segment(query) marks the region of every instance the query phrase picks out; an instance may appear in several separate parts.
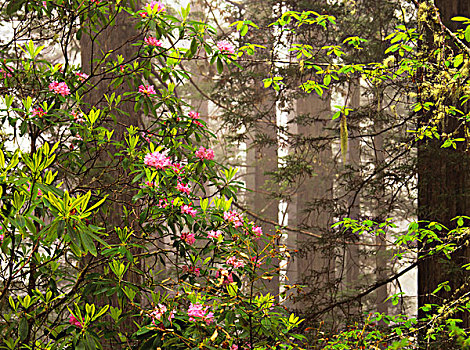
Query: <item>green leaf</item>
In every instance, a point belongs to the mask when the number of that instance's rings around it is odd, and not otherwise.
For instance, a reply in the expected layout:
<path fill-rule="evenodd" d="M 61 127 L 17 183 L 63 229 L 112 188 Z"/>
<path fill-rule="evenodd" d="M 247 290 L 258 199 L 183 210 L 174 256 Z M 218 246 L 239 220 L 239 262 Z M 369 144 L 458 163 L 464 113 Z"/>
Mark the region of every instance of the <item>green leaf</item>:
<path fill-rule="evenodd" d="M 26 2 L 26 0 L 11 0 L 8 4 L 6 10 L 7 14 L 10 15 L 11 15 L 17 11 L 21 8 L 22 4 Z"/>
<path fill-rule="evenodd" d="M 240 34 L 242 37 L 246 35 L 248 31 L 248 27 L 247 25 L 243 25 L 242 30 L 241 29 Z"/>
<path fill-rule="evenodd" d="M 452 21 L 457 21 L 461 22 L 470 21 L 470 19 L 462 16 L 456 16 L 452 18 Z"/>
<path fill-rule="evenodd" d="M 19 325 L 18 332 L 20 339 L 24 341 L 28 336 L 29 330 L 29 326 L 27 321 L 25 317 L 23 317 L 20 321 Z"/>
<path fill-rule="evenodd" d="M 93 240 L 86 232 L 80 231 L 80 237 L 84 247 L 94 256 L 96 257 L 97 256 L 97 252 L 96 247 L 93 241 Z"/>
<path fill-rule="evenodd" d="M 188 57 L 193 57 L 196 53 L 197 52 L 198 44 L 195 38 L 193 38 L 192 42 L 191 40 L 190 51 L 190 56 Z"/>
<path fill-rule="evenodd" d="M 217 70 L 220 75 L 223 71 L 223 64 L 220 58 L 218 56 L 217 61 Z"/>
<path fill-rule="evenodd" d="M 466 41 L 469 42 L 470 42 L 470 26 L 467 26 L 466 30 L 465 28 L 464 36 Z"/>

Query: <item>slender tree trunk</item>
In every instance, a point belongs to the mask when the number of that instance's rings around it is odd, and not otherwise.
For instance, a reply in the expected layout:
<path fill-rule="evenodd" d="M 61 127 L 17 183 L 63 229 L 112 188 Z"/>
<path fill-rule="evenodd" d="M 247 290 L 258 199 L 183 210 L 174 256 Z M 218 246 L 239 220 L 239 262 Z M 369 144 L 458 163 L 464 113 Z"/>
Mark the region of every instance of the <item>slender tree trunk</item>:
<path fill-rule="evenodd" d="M 345 266 L 346 272 L 346 288 L 355 292 L 355 288 L 360 280 L 360 250 L 358 244 L 360 236 L 351 232 L 351 236 L 346 238 L 353 243 L 346 247 L 347 250 Z M 347 162 L 353 172 L 352 178 L 355 183 L 359 183 L 360 179 L 361 151 L 360 140 L 357 136 L 358 122 L 356 119 L 351 126 L 351 121 L 348 123 L 351 127 L 350 136 L 348 146 L 348 153 Z M 354 109 L 351 115 L 357 114 L 360 107 L 361 88 L 359 79 L 354 79 L 351 83 L 350 92 L 351 96 L 349 106 Z M 361 194 L 353 192 L 349 196 L 348 201 L 349 213 L 349 217 L 353 219 L 359 220 L 361 216 L 360 203 Z M 357 315 L 360 310 L 353 306 L 348 311 L 349 315 Z"/>
<path fill-rule="evenodd" d="M 384 165 L 385 161 L 384 144 L 384 134 L 379 132 L 383 129 L 380 114 L 382 113 L 383 95 L 382 88 L 378 87 L 376 92 L 377 106 L 377 114 L 379 120 L 375 124 L 375 131 L 378 133 L 373 138 L 375 157 L 375 165 L 376 169 L 381 169 Z M 376 281 L 379 282 L 384 280 L 388 277 L 387 270 L 387 264 L 388 258 L 386 250 L 386 232 L 376 235 Z M 381 222 L 386 219 L 387 211 L 384 207 L 383 199 L 386 193 L 383 171 L 379 171 L 379 181 L 377 189 L 377 201 L 375 210 L 376 221 Z M 377 312 L 384 314 L 388 314 L 388 303 L 385 301 L 388 297 L 388 285 L 386 284 L 377 289 L 376 298 Z"/>

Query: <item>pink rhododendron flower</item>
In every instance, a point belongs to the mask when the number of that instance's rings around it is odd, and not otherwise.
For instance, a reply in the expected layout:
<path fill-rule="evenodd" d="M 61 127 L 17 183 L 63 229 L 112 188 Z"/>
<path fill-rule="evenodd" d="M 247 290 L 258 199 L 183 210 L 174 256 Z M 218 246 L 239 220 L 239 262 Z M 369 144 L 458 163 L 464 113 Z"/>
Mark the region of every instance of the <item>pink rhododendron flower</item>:
<path fill-rule="evenodd" d="M 199 119 L 200 117 L 200 113 L 194 111 L 190 111 L 188 114 L 189 117 L 193 119 Z"/>
<path fill-rule="evenodd" d="M 201 160 L 205 159 L 212 160 L 214 159 L 214 152 L 211 148 L 207 149 L 201 146 L 195 153 L 196 157 L 200 158 Z"/>
<path fill-rule="evenodd" d="M 227 52 L 231 54 L 233 54 L 235 53 L 235 49 L 234 45 L 229 42 L 225 40 L 218 42 L 217 45 L 218 49 L 222 52 Z"/>
<path fill-rule="evenodd" d="M 167 311 L 167 309 L 166 305 L 162 304 L 159 303 L 155 308 L 153 312 L 150 315 L 153 324 L 156 325 L 156 321 L 161 321 L 163 316 Z M 174 317 L 175 311 L 173 310 L 169 313 L 168 318 L 168 320 L 171 321 Z"/>
<path fill-rule="evenodd" d="M 157 40 L 157 38 L 153 37 L 146 37 L 144 40 L 145 43 L 150 46 L 157 47 L 162 47 L 162 43 L 163 44 L 161 40 Z"/>
<path fill-rule="evenodd" d="M 169 207 L 169 203 L 164 199 L 160 199 L 159 202 L 159 204 L 157 206 L 163 209 L 167 207 L 168 205 Z"/>
<path fill-rule="evenodd" d="M 79 80 L 83 82 L 84 81 L 89 78 L 89 75 L 88 74 L 79 72 L 80 73 L 76 73 L 77 77 L 78 75 Z"/>
<path fill-rule="evenodd" d="M 190 186 L 189 184 L 183 184 L 179 182 L 178 181 L 176 188 L 179 191 L 186 194 L 190 194 L 191 191 Z"/>
<path fill-rule="evenodd" d="M 193 121 L 193 123 L 199 126 L 203 126 L 204 125 L 200 122 L 199 121 L 200 115 L 199 113 L 194 111 L 190 111 L 188 114 L 188 115 Z"/>
<path fill-rule="evenodd" d="M 258 237 L 256 238 L 260 238 L 262 235 L 263 234 L 262 229 L 260 226 L 253 226 L 252 231 L 255 235 L 256 236 Z"/>
<path fill-rule="evenodd" d="M 80 112 L 73 111 L 72 113 L 71 113 L 74 119 L 74 121 L 81 124 L 85 122 L 85 120 L 82 113 Z"/>
<path fill-rule="evenodd" d="M 77 320 L 74 315 L 70 315 L 69 318 L 69 322 L 70 324 L 80 328 L 84 328 L 83 327 L 80 321 Z"/>
<path fill-rule="evenodd" d="M 151 95 L 155 95 L 156 93 L 155 89 L 154 89 L 153 85 L 140 85 L 139 88 L 139 92 L 146 95 L 150 96 Z"/>
<path fill-rule="evenodd" d="M 232 211 L 228 211 L 224 212 L 224 220 L 228 221 L 229 223 L 233 223 L 233 224 L 235 228 L 239 227 L 243 225 L 243 216 L 240 214 L 236 212 Z"/>
<path fill-rule="evenodd" d="M 184 214 L 188 214 L 192 216 L 193 217 L 195 217 L 197 213 L 197 210 L 196 210 L 189 205 L 182 205 L 181 208 L 181 212 Z"/>
<path fill-rule="evenodd" d="M 213 321 L 214 316 L 213 312 L 208 312 L 208 307 L 204 307 L 203 305 L 199 303 L 193 304 L 191 303 L 189 308 L 188 309 L 189 322 L 195 322 L 199 319 L 203 320 L 208 324 L 212 323 Z"/>
<path fill-rule="evenodd" d="M 181 234 L 181 239 L 185 241 L 187 244 L 191 245 L 195 243 L 195 235 L 193 233 L 189 233 L 183 232 Z"/>
<path fill-rule="evenodd" d="M 200 268 L 191 266 L 192 267 L 184 266 L 182 267 L 183 271 L 187 273 L 194 273 L 198 278 L 200 275 Z"/>
<path fill-rule="evenodd" d="M 0 74 L 3 75 L 3 78 L 12 77 L 11 70 L 10 68 L 6 67 L 6 69 L 0 68 Z"/>
<path fill-rule="evenodd" d="M 54 92 L 63 96 L 69 95 L 70 94 L 70 90 L 65 82 L 57 82 L 55 81 L 49 84 L 49 90 Z"/>
<path fill-rule="evenodd" d="M 42 196 L 43 194 L 41 190 L 42 189 L 38 189 L 38 196 Z M 28 185 L 27 191 L 30 192 L 31 190 L 31 185 L 29 182 Z"/>
<path fill-rule="evenodd" d="M 238 259 L 234 256 L 233 256 L 228 259 L 227 259 L 226 263 L 229 265 L 235 266 L 233 267 L 235 268 L 243 267 L 245 266 L 244 262 L 240 259 Z"/>
<path fill-rule="evenodd" d="M 230 350 L 238 350 L 239 349 L 238 345 L 234 344 L 230 347 Z"/>
<path fill-rule="evenodd" d="M 42 108 L 41 107 L 37 107 L 32 110 L 32 116 L 35 117 L 42 117 L 46 114 Z"/>
<path fill-rule="evenodd" d="M 47 8 L 47 1 L 42 1 L 42 4 L 44 8 Z"/>
<path fill-rule="evenodd" d="M 150 142 L 151 141 L 149 137 L 143 132 L 141 132 L 141 134 L 142 138 L 143 138 L 148 142 Z"/>
<path fill-rule="evenodd" d="M 157 188 L 158 186 L 155 182 L 145 181 L 145 185 L 151 188 Z"/>
<path fill-rule="evenodd" d="M 260 259 L 259 261 L 257 258 L 258 257 L 251 257 L 250 261 L 251 260 L 254 263 L 256 267 L 260 267 L 261 265 Z"/>
<path fill-rule="evenodd" d="M 149 315 L 154 319 L 161 320 L 161 319 L 163 315 L 167 310 L 167 308 L 166 306 L 162 304 L 158 304 L 155 308 L 155 310 Z"/>
<path fill-rule="evenodd" d="M 172 165 L 171 160 L 166 156 L 162 153 L 155 151 L 155 152 L 147 154 L 144 159 L 144 164 L 146 165 L 155 167 L 157 169 L 163 169 Z"/>
<path fill-rule="evenodd" d="M 157 12 L 160 12 L 165 11 L 165 6 L 159 1 L 152 1 L 149 3 L 147 4 L 152 8 L 150 9 L 154 10 L 156 6 L 157 8 Z"/>
<path fill-rule="evenodd" d="M 152 11 L 156 8 L 154 7 L 158 8 L 156 10 L 157 13 L 164 12 L 165 10 L 165 6 L 159 1 L 151 1 L 151 2 L 146 4 L 145 8 L 149 6 L 152 10 Z M 148 15 L 147 11 L 144 11 L 139 13 L 139 15 L 143 18 L 147 17 Z"/>
<path fill-rule="evenodd" d="M 217 269 L 215 277 L 218 278 L 219 278 L 219 276 L 223 278 L 223 284 L 228 284 L 233 283 L 233 274 L 227 270 L 222 268 L 218 270 Z"/>
<path fill-rule="evenodd" d="M 184 166 L 179 163 L 173 163 L 172 167 L 173 171 L 177 174 L 185 172 L 184 171 Z"/>
<path fill-rule="evenodd" d="M 219 230 L 215 231 L 212 230 L 207 233 L 207 237 L 213 239 L 217 240 L 221 235 L 223 233 Z"/>

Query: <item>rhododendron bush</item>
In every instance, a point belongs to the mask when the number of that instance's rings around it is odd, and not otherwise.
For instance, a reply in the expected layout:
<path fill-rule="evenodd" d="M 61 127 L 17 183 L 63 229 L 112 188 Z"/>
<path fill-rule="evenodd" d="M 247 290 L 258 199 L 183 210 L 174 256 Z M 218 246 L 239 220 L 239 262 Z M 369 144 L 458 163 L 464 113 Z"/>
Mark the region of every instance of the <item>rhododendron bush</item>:
<path fill-rule="evenodd" d="M 219 164 L 211 145 L 212 135 L 202 118 L 178 95 L 178 89 L 190 75 L 179 63 L 207 55 L 219 71 L 232 64 L 236 50 L 231 43 L 214 40 L 215 30 L 203 23 L 192 21 L 188 7 L 176 11 L 156 0 L 135 9 L 124 1 L 12 1 L 6 8 L 11 26 L 16 27 L 8 44 L 1 46 L 4 77 L 1 83 L 1 119 L 10 135 L 4 136 L 0 153 L 1 200 L 0 257 L 0 346 L 5 349 L 92 349 L 105 347 L 155 349 L 289 349 L 300 346 L 303 337 L 294 333 L 301 320 L 285 312 L 273 296 L 266 292 L 263 281 L 271 279 L 277 271 L 270 261 L 283 257 L 274 244 L 275 238 L 263 232 L 260 226 L 232 208 L 240 184 L 235 181 L 236 170 Z M 105 28 L 116 26 L 121 15 L 139 32 L 127 44 L 135 50 L 132 56 L 114 55 L 116 48 L 101 46 L 89 71 L 73 60 L 74 41 L 89 37 L 93 42 Z M 61 53 L 53 62 L 50 47 Z M 138 116 L 144 121 L 132 124 L 132 115 Z"/>

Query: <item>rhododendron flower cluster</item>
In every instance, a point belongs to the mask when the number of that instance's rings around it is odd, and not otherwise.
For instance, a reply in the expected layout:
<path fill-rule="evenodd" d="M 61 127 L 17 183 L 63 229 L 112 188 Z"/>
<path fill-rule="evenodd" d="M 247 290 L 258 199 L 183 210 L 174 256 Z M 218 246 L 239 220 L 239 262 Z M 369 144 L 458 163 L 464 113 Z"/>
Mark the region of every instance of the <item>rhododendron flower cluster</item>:
<path fill-rule="evenodd" d="M 156 6 L 156 11 L 157 13 L 164 12 L 165 10 L 165 6 L 159 1 L 151 1 L 151 2 L 146 4 L 145 8 L 148 7 L 150 7 L 153 12 Z M 144 18 L 148 16 L 148 13 L 145 11 L 141 12 L 140 11 L 139 15 Z"/>
<path fill-rule="evenodd" d="M 139 92 L 146 95 L 150 96 L 151 95 L 155 95 L 156 93 L 156 92 L 153 85 L 140 85 L 139 88 Z"/>
<path fill-rule="evenodd" d="M 152 322 L 155 326 L 156 324 L 156 320 L 161 321 L 163 316 L 167 311 L 167 309 L 166 305 L 162 304 L 159 303 L 155 308 L 153 312 L 149 314 L 152 319 Z M 175 311 L 173 310 L 169 313 L 168 318 L 168 320 L 171 321 L 174 317 Z"/>
<path fill-rule="evenodd" d="M 150 46 L 157 47 L 161 47 L 162 45 L 162 41 L 157 39 L 156 37 L 146 37 L 144 40 L 145 44 L 149 45 Z"/>
<path fill-rule="evenodd" d="M 77 77 L 78 75 L 79 80 L 83 82 L 84 81 L 89 78 L 89 75 L 88 74 L 79 72 L 80 73 L 76 73 Z"/>
<path fill-rule="evenodd" d="M 145 180 L 145 185 L 151 188 L 157 188 L 158 186 L 159 185 L 154 182 L 146 181 Z"/>
<path fill-rule="evenodd" d="M 157 204 L 158 207 L 163 209 L 170 205 L 165 199 L 160 199 L 159 202 L 158 206 Z"/>
<path fill-rule="evenodd" d="M 261 261 L 256 257 L 251 257 L 250 259 L 252 263 L 255 263 L 253 264 L 257 267 L 260 267 L 261 265 Z"/>
<path fill-rule="evenodd" d="M 144 159 L 144 164 L 150 166 L 154 167 L 157 169 L 165 169 L 166 167 L 170 167 L 172 164 L 170 158 L 166 156 L 162 153 L 155 151 L 155 152 L 147 154 Z"/>
<path fill-rule="evenodd" d="M 143 132 L 141 132 L 141 134 L 142 138 L 146 140 L 148 142 L 152 141 L 150 139 L 150 137 L 149 137 Z"/>
<path fill-rule="evenodd" d="M 204 307 L 202 304 L 198 303 L 195 304 L 191 303 L 189 309 L 188 307 L 188 311 L 189 321 L 194 322 L 195 322 L 199 319 L 203 320 L 208 324 L 209 324 L 213 322 L 214 316 L 213 312 L 208 311 L 208 307 Z"/>
<path fill-rule="evenodd" d="M 200 115 L 199 113 L 194 111 L 190 111 L 188 114 L 188 115 L 193 121 L 193 123 L 199 126 L 203 126 L 203 125 L 200 121 L 199 123 Z"/>
<path fill-rule="evenodd" d="M 70 324 L 80 328 L 83 328 L 83 326 L 80 321 L 78 321 L 74 315 L 70 315 L 69 318 L 69 322 Z"/>
<path fill-rule="evenodd" d="M 81 124 L 85 122 L 85 120 L 82 113 L 80 112 L 75 112 L 75 111 L 71 113 L 74 119 L 74 121 Z"/>
<path fill-rule="evenodd" d="M 244 260 L 238 259 L 234 256 L 233 256 L 228 259 L 227 259 L 226 263 L 229 265 L 231 265 L 235 268 L 244 267 L 245 265 L 243 261 Z"/>
<path fill-rule="evenodd" d="M 181 235 L 181 239 L 185 241 L 187 244 L 191 245 L 195 243 L 195 235 L 192 233 L 186 232 L 182 232 Z"/>
<path fill-rule="evenodd" d="M 38 196 L 42 196 L 43 194 L 41 190 L 42 189 L 38 189 Z M 30 192 L 31 190 L 31 185 L 29 182 L 28 185 L 27 191 Z"/>
<path fill-rule="evenodd" d="M 216 231 L 212 230 L 207 233 L 207 237 L 212 239 L 216 239 L 216 240 L 221 236 L 222 232 L 219 230 Z"/>
<path fill-rule="evenodd" d="M 193 119 L 199 119 L 200 117 L 200 113 L 194 111 L 190 111 L 188 114 L 189 117 Z"/>
<path fill-rule="evenodd" d="M 200 268 L 191 266 L 190 267 L 186 266 L 183 266 L 182 269 L 184 272 L 189 273 L 194 273 L 198 278 L 200 275 Z"/>
<path fill-rule="evenodd" d="M 190 194 L 191 191 L 190 186 L 189 184 L 183 184 L 179 182 L 178 181 L 176 188 L 179 191 L 186 194 Z"/>
<path fill-rule="evenodd" d="M 235 52 L 235 48 L 233 44 L 225 40 L 221 41 L 220 40 L 217 44 L 218 49 L 222 52 L 227 52 L 231 54 L 234 54 Z"/>
<path fill-rule="evenodd" d="M 222 268 L 218 270 L 217 269 L 215 277 L 218 278 L 223 278 L 223 284 L 228 284 L 233 283 L 233 274 L 227 270 Z"/>
<path fill-rule="evenodd" d="M 224 213 L 224 220 L 228 221 L 228 222 L 233 224 L 235 228 L 239 227 L 243 225 L 243 216 L 240 214 L 236 212 L 232 211 L 227 211 L 225 212 Z"/>
<path fill-rule="evenodd" d="M 193 208 L 189 205 L 182 205 L 181 208 L 181 212 L 184 214 L 188 214 L 193 217 L 195 217 L 197 213 L 197 210 Z"/>
<path fill-rule="evenodd" d="M 211 148 L 207 149 L 201 146 L 195 153 L 196 157 L 200 158 L 201 160 L 205 159 L 212 160 L 214 159 L 214 152 Z"/>
<path fill-rule="evenodd" d="M 32 110 L 32 116 L 35 117 L 42 117 L 46 114 L 42 108 L 41 107 L 37 107 Z"/>
<path fill-rule="evenodd" d="M 70 94 L 70 90 L 65 82 L 58 82 L 54 81 L 49 84 L 49 90 L 54 92 L 63 96 L 69 95 Z"/>
<path fill-rule="evenodd" d="M 0 68 L 0 74 L 3 75 L 3 78 L 12 77 L 12 74 L 9 72 L 11 72 L 10 68 L 7 68 L 6 70 L 2 68 Z"/>
<path fill-rule="evenodd" d="M 256 225 L 252 222 L 250 223 L 254 226 L 252 226 L 252 233 L 258 238 L 260 238 L 262 235 L 263 234 L 262 229 L 261 227 Z"/>
<path fill-rule="evenodd" d="M 173 163 L 172 165 L 172 169 L 176 174 L 183 173 L 184 171 L 184 166 L 179 163 Z"/>

